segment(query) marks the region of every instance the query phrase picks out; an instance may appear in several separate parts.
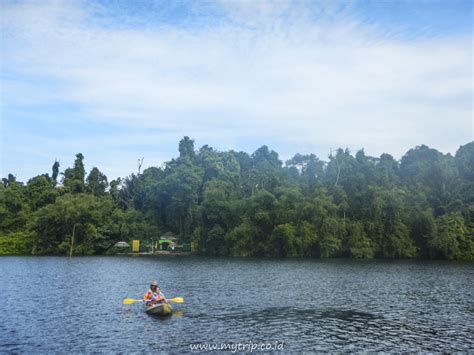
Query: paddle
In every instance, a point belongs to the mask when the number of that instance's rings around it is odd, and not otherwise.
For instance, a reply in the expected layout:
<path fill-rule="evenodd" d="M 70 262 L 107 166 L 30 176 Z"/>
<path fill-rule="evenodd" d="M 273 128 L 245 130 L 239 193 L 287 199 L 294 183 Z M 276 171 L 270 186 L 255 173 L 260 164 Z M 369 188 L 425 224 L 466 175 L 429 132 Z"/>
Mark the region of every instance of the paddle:
<path fill-rule="evenodd" d="M 123 300 L 123 304 L 127 304 L 125 305 L 132 304 L 138 302 L 144 302 L 143 300 L 127 298 Z M 174 297 L 176 298 L 167 299 L 167 301 L 169 301 L 177 303 L 183 303 L 184 301 L 185 300 L 181 297 Z"/>
<path fill-rule="evenodd" d="M 169 301 L 177 303 L 183 303 L 184 301 L 185 300 L 181 297 L 173 297 L 175 298 L 167 299 L 167 301 Z"/>

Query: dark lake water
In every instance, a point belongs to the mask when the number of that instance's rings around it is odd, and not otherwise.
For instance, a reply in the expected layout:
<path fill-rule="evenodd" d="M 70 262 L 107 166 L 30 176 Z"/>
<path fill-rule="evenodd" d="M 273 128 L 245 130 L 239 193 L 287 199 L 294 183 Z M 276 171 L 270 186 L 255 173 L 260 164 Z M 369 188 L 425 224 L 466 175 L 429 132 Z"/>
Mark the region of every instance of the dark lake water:
<path fill-rule="evenodd" d="M 260 344 L 282 345 L 286 351 L 474 351 L 474 263 L 441 262 L 332 260 L 322 261 L 298 260 L 119 257 L 60 258 L 56 257 L 1 257 L 0 265 L 0 351 L 44 352 L 165 351 L 178 352 L 191 351 L 190 344 Z M 182 296 L 186 303 L 175 304 L 176 314 L 166 319 L 153 318 L 144 313 L 140 304 L 122 305 L 123 297 L 141 298 L 151 280 L 157 278 L 166 297 Z"/>

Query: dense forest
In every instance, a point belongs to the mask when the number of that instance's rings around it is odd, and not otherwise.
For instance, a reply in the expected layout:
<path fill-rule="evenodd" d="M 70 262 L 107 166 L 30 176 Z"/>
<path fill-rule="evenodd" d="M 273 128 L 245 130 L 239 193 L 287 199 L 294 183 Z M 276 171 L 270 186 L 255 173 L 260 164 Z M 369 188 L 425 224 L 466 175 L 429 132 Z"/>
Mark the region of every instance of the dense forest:
<path fill-rule="evenodd" d="M 387 153 L 377 157 L 367 156 L 362 149 L 354 155 L 347 149 L 339 149 L 330 154 L 326 162 L 316 156 L 297 154 L 283 165 L 276 152 L 264 145 L 252 154 L 234 151 L 220 152 L 206 145 L 196 151 L 193 140 L 185 136 L 179 143 L 179 157 L 157 167 L 152 167 L 124 178 L 110 181 L 96 166 L 86 173 L 83 154 L 77 154 L 73 165 L 60 172 L 60 163 L 54 162 L 51 173 L 33 177 L 26 184 L 18 181 L 11 173 L 0 183 L 0 254 L 44 254 L 67 255 L 74 234 L 74 255 L 105 254 L 118 241 L 142 240 L 142 245 L 168 231 L 176 232 L 182 244 L 194 244 L 200 254 L 219 256 L 266 256 L 287 257 L 412 258 L 474 259 L 474 142 L 461 146 L 454 157 L 423 145 L 411 149 L 398 161 Z"/>

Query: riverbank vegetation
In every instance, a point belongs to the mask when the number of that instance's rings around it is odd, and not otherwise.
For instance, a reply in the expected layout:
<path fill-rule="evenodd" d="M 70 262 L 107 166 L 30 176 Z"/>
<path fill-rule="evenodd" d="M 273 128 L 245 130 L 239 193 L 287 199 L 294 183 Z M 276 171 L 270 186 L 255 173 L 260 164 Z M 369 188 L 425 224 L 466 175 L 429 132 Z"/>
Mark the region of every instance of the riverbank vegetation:
<path fill-rule="evenodd" d="M 388 154 L 372 158 L 361 150 L 352 155 L 348 149 L 337 149 L 324 161 L 312 154 L 306 155 L 297 154 L 283 164 L 277 153 L 264 145 L 252 154 L 232 151 L 220 152 L 206 145 L 196 151 L 193 140 L 186 137 L 179 142 L 179 156 L 160 167 L 151 167 L 140 173 L 110 181 L 96 166 L 86 173 L 83 154 L 77 154 L 73 166 L 60 172 L 59 162 L 54 162 L 51 173 L 34 177 L 25 183 L 18 182 L 13 174 L 4 177 L 0 186 L 0 254 L 68 254 L 74 236 L 74 255 L 105 254 L 117 241 L 139 239 L 145 243 L 167 231 L 172 231 L 179 235 L 182 242 L 195 245 L 199 253 L 209 255 L 301 257 L 414 258 L 474 259 L 474 142 L 461 146 L 453 157 L 423 145 L 411 149 L 398 161 Z"/>

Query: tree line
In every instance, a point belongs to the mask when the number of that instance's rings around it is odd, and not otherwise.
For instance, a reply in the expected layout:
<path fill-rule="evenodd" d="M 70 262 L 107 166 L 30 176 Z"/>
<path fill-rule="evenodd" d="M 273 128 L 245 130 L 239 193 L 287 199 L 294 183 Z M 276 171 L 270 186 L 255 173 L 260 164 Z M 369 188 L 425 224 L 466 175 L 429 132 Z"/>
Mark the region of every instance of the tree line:
<path fill-rule="evenodd" d="M 167 231 L 178 233 L 181 243 L 196 245 L 199 254 L 217 256 L 257 256 L 322 258 L 337 257 L 360 258 L 415 258 L 474 259 L 474 142 L 461 146 L 453 156 L 422 145 L 409 150 L 399 161 L 389 154 L 372 157 L 360 150 L 354 155 L 347 149 L 338 149 L 330 154 L 327 161 L 320 160 L 315 154 L 297 154 L 283 164 L 276 152 L 263 145 L 250 155 L 240 151 L 218 151 L 206 145 L 196 150 L 192 139 L 185 137 L 179 142 L 179 156 L 160 167 L 150 167 L 139 173 L 110 181 L 96 166 L 86 173 L 83 154 L 77 154 L 73 165 L 60 173 L 60 163 L 54 162 L 51 173 L 37 176 L 22 184 L 11 173 L 0 183 L 0 254 L 68 254 L 74 237 L 74 255 L 106 254 L 117 241 L 138 239 L 146 243 Z"/>

